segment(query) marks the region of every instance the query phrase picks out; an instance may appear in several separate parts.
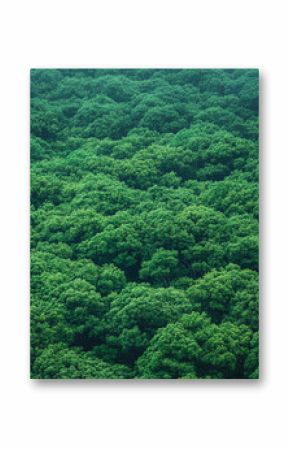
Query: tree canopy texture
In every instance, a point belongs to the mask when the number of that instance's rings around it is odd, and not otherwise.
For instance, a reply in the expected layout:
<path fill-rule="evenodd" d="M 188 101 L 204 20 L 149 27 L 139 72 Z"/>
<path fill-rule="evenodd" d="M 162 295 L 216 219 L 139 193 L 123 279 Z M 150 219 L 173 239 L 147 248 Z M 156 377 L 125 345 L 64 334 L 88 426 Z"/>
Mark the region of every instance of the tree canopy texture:
<path fill-rule="evenodd" d="M 235 379 L 258 378 L 258 333 L 259 329 L 258 290 L 258 70 L 250 69 L 32 69 L 31 74 L 31 377 L 35 379 Z"/>

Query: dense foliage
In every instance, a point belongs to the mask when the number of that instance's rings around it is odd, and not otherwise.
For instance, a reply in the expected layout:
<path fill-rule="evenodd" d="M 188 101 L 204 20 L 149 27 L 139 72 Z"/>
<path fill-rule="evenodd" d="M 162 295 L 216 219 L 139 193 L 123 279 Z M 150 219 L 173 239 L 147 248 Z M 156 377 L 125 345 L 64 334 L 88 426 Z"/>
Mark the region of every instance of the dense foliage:
<path fill-rule="evenodd" d="M 252 70 L 36 70 L 31 71 L 31 374 L 33 378 L 193 378 L 258 378 L 258 71 Z"/>

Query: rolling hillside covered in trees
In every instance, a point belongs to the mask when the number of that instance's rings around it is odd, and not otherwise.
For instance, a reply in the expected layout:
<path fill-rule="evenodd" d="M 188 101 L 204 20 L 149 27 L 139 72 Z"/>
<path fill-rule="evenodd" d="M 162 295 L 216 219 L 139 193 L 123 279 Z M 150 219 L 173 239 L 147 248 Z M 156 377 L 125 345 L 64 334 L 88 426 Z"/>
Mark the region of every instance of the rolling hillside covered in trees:
<path fill-rule="evenodd" d="M 31 377 L 36 378 L 193 379 L 258 378 L 258 70 L 180 70 L 166 69 L 101 70 L 33 69 L 31 73 Z"/>

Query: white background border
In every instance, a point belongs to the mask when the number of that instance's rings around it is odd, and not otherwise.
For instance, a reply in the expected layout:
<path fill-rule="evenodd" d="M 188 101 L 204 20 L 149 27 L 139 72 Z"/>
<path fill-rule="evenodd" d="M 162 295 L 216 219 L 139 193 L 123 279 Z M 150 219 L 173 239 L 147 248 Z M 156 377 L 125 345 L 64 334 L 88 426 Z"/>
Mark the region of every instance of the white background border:
<path fill-rule="evenodd" d="M 289 286 L 289 118 L 289 15 L 286 1 L 267 2 L 254 0 L 233 1 L 220 0 L 186 1 L 136 0 L 76 1 L 72 0 L 24 1 L 6 0 L 1 3 L 0 11 L 1 55 L 0 85 L 1 129 L 1 221 L 1 308 L 0 312 L 1 352 L 1 423 L 0 446 L 5 449 L 108 448 L 204 448 L 239 449 L 265 447 L 287 448 L 290 442 L 287 426 L 289 419 L 289 331 L 290 309 Z M 29 337 L 29 242 L 28 238 L 29 222 L 29 71 L 31 67 L 252 67 L 261 69 L 261 316 L 262 340 L 261 351 L 262 379 L 258 381 L 120 381 L 44 381 L 29 381 L 28 351 Z"/>

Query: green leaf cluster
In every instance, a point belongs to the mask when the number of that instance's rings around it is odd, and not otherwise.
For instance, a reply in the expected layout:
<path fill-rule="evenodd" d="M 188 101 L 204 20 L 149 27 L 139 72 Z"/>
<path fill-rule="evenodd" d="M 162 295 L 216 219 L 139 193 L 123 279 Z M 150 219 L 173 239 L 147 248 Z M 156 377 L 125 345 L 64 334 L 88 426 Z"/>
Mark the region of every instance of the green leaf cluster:
<path fill-rule="evenodd" d="M 187 379 L 258 378 L 259 330 L 258 276 L 259 264 L 258 213 L 258 70 L 154 69 L 36 69 L 31 71 L 31 377 L 36 378 L 110 378 L 115 379 L 136 378 Z"/>

